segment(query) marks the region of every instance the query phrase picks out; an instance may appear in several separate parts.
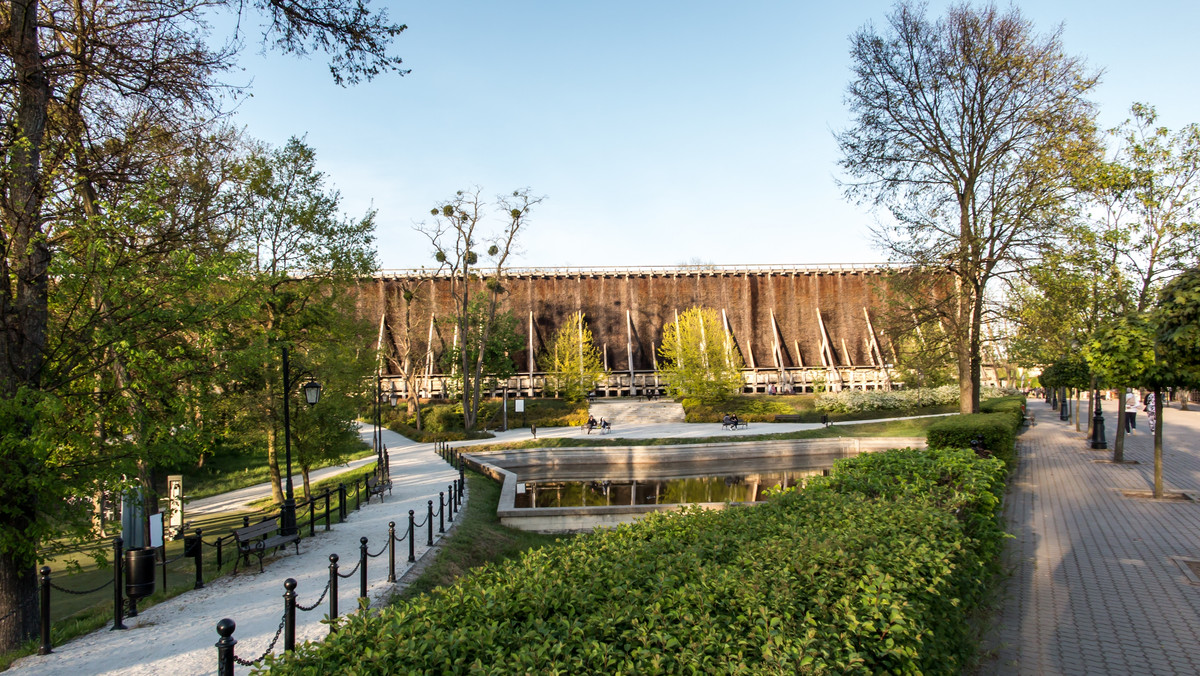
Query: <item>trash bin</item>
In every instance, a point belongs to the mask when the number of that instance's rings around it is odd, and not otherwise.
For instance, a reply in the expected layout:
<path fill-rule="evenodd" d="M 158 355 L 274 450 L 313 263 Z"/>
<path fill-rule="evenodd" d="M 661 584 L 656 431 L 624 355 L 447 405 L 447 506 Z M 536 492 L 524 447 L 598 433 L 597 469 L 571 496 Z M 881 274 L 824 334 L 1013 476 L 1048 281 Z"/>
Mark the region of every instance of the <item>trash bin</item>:
<path fill-rule="evenodd" d="M 126 595 L 132 599 L 146 598 L 155 592 L 155 584 L 156 548 L 150 547 L 135 549 L 125 551 Z"/>

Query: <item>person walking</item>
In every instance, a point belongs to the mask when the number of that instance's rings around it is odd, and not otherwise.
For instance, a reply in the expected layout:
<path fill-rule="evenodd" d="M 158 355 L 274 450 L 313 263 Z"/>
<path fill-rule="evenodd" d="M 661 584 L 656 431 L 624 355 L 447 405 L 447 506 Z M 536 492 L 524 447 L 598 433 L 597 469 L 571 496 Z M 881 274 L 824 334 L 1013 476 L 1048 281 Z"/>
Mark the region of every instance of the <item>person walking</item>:
<path fill-rule="evenodd" d="M 1136 415 L 1141 407 L 1136 393 L 1129 389 L 1125 401 L 1125 431 L 1128 435 L 1136 429 Z"/>
<path fill-rule="evenodd" d="M 1149 428 L 1152 436 L 1154 435 L 1157 422 L 1156 416 L 1157 403 L 1155 393 L 1148 394 L 1146 401 L 1146 411 L 1148 419 Z"/>

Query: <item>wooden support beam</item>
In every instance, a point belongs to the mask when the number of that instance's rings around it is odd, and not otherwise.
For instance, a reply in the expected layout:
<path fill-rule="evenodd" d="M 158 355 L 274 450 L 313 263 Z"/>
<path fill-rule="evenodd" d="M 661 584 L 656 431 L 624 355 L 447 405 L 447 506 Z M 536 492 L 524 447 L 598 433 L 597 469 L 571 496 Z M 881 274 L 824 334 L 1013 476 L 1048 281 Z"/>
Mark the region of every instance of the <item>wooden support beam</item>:
<path fill-rule="evenodd" d="M 627 361 L 630 383 L 630 395 L 635 396 L 638 394 L 634 384 L 634 368 L 633 355 L 632 332 L 632 326 L 631 311 L 627 309 L 626 312 L 627 344 Z"/>
<path fill-rule="evenodd" d="M 530 309 L 528 324 L 528 345 L 527 349 L 528 357 L 528 375 L 529 379 L 528 383 L 527 396 L 532 398 L 534 394 L 534 375 L 535 367 L 534 336 L 535 330 L 534 313 Z"/>

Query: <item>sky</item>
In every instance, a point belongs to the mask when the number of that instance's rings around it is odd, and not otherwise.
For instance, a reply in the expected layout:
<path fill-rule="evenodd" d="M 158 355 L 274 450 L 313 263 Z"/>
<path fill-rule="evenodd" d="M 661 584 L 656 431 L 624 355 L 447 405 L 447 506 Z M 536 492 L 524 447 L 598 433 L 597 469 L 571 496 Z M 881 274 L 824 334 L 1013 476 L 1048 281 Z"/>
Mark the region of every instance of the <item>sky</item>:
<path fill-rule="evenodd" d="M 278 146 L 297 135 L 313 147 L 329 185 L 340 191 L 344 213 L 354 218 L 376 209 L 378 258 L 383 269 L 434 267 L 430 242 L 413 228 L 457 190 L 479 189 L 488 202 L 522 187 L 547 199 L 533 210 L 510 264 L 523 267 L 663 267 L 683 264 L 794 265 L 883 262 L 887 258 L 872 241 L 871 228 L 881 216 L 847 200 L 839 186 L 839 154 L 834 135 L 852 122 L 843 97 L 850 78 L 849 37 L 868 22 L 883 29 L 891 2 L 663 1 L 442 0 L 400 3 L 373 1 L 371 8 L 386 7 L 394 21 L 408 25 L 392 47 L 412 72 L 346 88 L 335 85 L 320 54 L 305 58 L 261 52 L 252 41 L 240 62 L 252 95 L 239 103 L 232 119 L 251 136 Z M 1155 105 L 1161 123 L 1173 129 L 1200 120 L 1200 76 L 1194 49 L 1200 2 L 1042 0 L 1016 4 L 1042 34 L 1062 27 L 1065 50 L 1103 74 L 1094 95 L 1102 127 L 1111 128 L 1124 120 L 1133 101 Z M 939 15 L 949 3 L 931 1 L 929 13 Z M 497 230 L 502 219 L 494 218 L 484 228 Z"/>

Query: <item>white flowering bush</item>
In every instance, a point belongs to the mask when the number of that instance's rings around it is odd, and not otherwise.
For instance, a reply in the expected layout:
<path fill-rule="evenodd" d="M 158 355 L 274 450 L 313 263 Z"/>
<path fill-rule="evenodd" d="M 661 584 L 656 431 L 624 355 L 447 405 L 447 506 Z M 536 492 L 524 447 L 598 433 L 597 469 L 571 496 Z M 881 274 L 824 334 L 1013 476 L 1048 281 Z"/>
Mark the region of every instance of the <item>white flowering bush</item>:
<path fill-rule="evenodd" d="M 959 389 L 957 385 L 947 385 L 939 387 L 890 390 L 847 390 L 817 394 L 815 409 L 824 412 L 853 413 L 877 410 L 907 409 L 940 406 L 957 405 L 959 401 Z M 1016 394 L 1014 389 L 984 387 L 981 392 L 981 400 Z"/>

